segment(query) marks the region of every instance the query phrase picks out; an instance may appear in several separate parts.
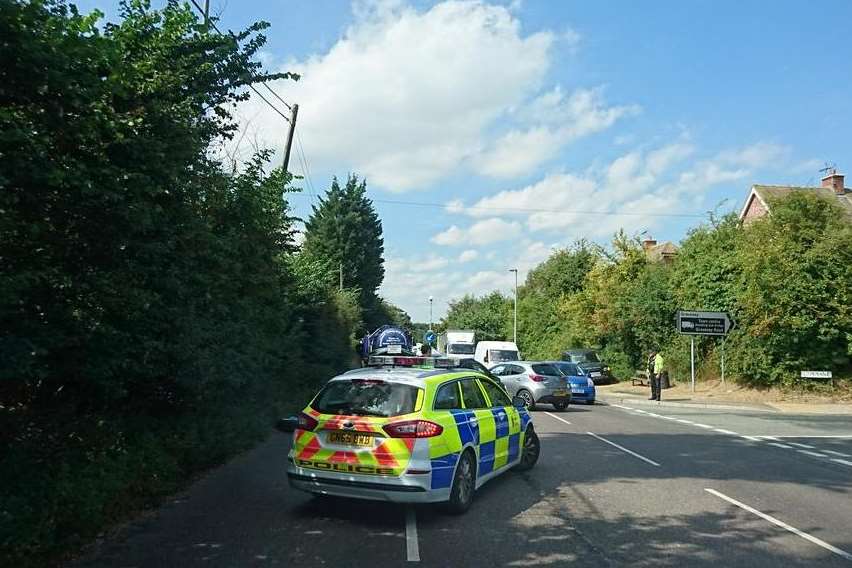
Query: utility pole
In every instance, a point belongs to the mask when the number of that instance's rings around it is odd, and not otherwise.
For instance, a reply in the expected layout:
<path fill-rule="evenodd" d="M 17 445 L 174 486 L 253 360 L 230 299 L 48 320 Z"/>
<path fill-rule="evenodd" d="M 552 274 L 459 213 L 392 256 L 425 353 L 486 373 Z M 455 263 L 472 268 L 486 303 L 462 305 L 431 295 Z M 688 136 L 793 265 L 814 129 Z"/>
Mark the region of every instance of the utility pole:
<path fill-rule="evenodd" d="M 209 6 L 210 2 L 209 0 L 205 0 L 204 9 L 204 18 L 205 30 L 209 32 Z"/>
<path fill-rule="evenodd" d="M 298 104 L 293 104 L 291 113 L 289 129 L 285 149 L 283 167 L 285 174 L 288 170 L 291 150 L 296 124 L 298 111 Z"/>
<path fill-rule="evenodd" d="M 517 314 L 518 292 L 518 268 L 509 269 L 510 272 L 514 272 L 515 281 L 514 286 L 514 303 L 513 326 L 513 341 L 517 346 Z"/>

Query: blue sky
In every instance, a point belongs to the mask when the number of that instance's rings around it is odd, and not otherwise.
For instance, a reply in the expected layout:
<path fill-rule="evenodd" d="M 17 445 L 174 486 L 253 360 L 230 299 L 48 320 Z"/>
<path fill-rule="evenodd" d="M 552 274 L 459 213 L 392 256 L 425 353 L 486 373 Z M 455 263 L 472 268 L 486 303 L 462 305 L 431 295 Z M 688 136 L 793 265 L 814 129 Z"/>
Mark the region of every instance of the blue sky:
<path fill-rule="evenodd" d="M 428 295 L 434 295 L 436 320 L 453 297 L 512 286 L 508 268 L 519 267 L 522 276 L 553 249 L 583 238 L 605 243 L 619 226 L 634 234 L 646 231 L 657 239 L 679 241 L 710 209 L 738 210 L 751 183 L 818 185 L 823 162 L 835 162 L 841 171 L 852 174 L 852 72 L 848 30 L 839 23 L 852 21 L 852 3 L 789 1 L 549 1 L 495 2 L 309 1 L 211 0 L 221 26 L 237 30 L 260 18 L 272 23 L 263 59 L 272 70 L 299 70 L 304 80 L 274 85 L 284 99 L 300 104 L 299 132 L 313 188 L 320 193 L 334 176 L 363 175 L 385 225 L 387 278 L 381 292 L 420 321 L 428 320 Z M 248 141 L 280 147 L 287 125 L 257 100 L 240 110 Z M 114 17 L 117 2 L 80 1 L 82 10 L 97 7 Z M 308 215 L 312 192 L 292 198 L 297 215 Z M 441 204 L 437 207 L 391 204 L 387 200 Z M 291 159 L 291 171 L 303 173 L 301 156 Z"/>

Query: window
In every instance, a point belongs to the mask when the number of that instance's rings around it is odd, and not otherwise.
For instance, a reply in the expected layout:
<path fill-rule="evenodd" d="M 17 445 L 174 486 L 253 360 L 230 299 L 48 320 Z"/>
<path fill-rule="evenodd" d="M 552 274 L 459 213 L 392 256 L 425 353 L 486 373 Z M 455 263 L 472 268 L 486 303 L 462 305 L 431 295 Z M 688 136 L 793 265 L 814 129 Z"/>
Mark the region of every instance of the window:
<path fill-rule="evenodd" d="M 523 368 L 519 366 L 515 365 L 507 365 L 504 373 L 503 374 L 504 376 L 511 375 L 523 374 L 525 372 Z"/>
<path fill-rule="evenodd" d="M 515 361 L 519 360 L 517 351 L 509 350 L 488 350 L 488 359 L 492 362 Z"/>
<path fill-rule="evenodd" d="M 557 376 L 557 377 L 562 375 L 553 365 L 549 364 L 533 364 L 532 367 L 533 372 L 540 375 Z"/>
<path fill-rule="evenodd" d="M 493 382 L 489 380 L 479 379 L 490 400 L 493 407 L 511 406 L 511 402 L 504 390 Z"/>
<path fill-rule="evenodd" d="M 482 393 L 477 384 L 475 379 L 469 378 L 471 379 L 464 379 L 460 381 L 463 399 L 465 404 L 465 408 L 470 409 L 474 409 L 489 408 Z"/>
<path fill-rule="evenodd" d="M 564 375 L 571 376 L 582 376 L 582 373 L 577 365 L 573 363 L 562 362 L 557 365 L 558 369 L 562 371 Z"/>
<path fill-rule="evenodd" d="M 505 374 L 507 366 L 503 365 L 498 365 L 491 370 L 491 373 L 497 376 L 501 376 L 501 375 Z"/>
<path fill-rule="evenodd" d="M 325 414 L 342 414 L 390 417 L 414 412 L 419 389 L 414 386 L 404 384 L 387 382 L 383 380 L 359 379 L 332 381 L 325 386 L 312 404 L 313 409 Z"/>
<path fill-rule="evenodd" d="M 472 344 L 450 344 L 448 350 L 448 354 L 461 355 L 473 355 L 475 351 L 475 346 Z"/>
<path fill-rule="evenodd" d="M 434 405 L 434 410 L 445 410 L 458 409 L 462 407 L 459 395 L 458 383 L 455 381 L 443 385 L 437 390 Z"/>

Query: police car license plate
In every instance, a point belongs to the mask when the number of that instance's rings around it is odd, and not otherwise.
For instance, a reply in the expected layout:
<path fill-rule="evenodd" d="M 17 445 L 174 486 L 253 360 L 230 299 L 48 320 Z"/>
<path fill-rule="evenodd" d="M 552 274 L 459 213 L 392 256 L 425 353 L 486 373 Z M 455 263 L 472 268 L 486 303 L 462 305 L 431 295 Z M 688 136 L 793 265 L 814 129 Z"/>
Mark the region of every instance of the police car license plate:
<path fill-rule="evenodd" d="M 360 434 L 353 432 L 330 432 L 328 435 L 328 442 L 342 444 L 358 446 L 371 446 L 373 442 L 373 437 L 366 434 Z"/>

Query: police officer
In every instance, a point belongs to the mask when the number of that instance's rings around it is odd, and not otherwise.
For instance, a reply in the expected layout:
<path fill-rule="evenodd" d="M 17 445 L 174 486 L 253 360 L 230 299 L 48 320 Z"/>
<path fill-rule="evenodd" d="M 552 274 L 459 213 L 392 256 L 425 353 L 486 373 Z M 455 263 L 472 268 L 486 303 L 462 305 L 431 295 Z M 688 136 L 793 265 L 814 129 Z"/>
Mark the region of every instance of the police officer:
<path fill-rule="evenodd" d="M 651 395 L 648 400 L 660 400 L 660 386 L 659 377 L 656 373 L 656 359 L 658 355 L 655 350 L 651 350 L 647 362 L 647 369 L 651 390 Z"/>

